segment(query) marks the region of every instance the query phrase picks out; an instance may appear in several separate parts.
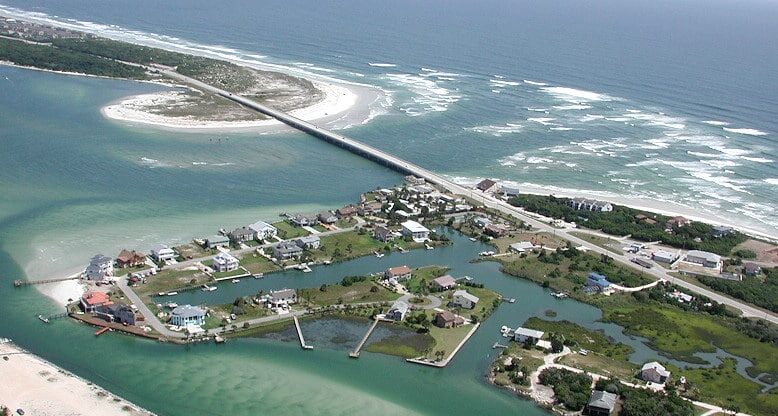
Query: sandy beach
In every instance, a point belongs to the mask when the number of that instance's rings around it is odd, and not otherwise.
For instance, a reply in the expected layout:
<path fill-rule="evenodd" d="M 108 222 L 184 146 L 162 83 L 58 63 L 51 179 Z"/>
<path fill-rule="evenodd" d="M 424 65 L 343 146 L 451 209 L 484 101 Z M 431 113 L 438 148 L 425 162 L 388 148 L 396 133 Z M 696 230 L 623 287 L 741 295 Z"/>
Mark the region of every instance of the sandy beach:
<path fill-rule="evenodd" d="M 127 415 L 131 416 L 150 415 L 153 414 L 108 392 L 18 347 L 11 342 L 0 341 L 0 403 L 14 412 L 20 408 L 28 415 L 40 416 L 69 415 L 85 415 L 94 416 Z"/>

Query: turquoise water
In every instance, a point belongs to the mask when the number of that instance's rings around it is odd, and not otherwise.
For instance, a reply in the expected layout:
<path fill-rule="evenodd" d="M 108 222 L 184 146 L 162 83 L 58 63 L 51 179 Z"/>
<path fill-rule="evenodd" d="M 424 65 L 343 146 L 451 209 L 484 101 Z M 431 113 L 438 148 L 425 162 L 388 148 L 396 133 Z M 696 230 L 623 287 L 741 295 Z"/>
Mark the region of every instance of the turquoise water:
<path fill-rule="evenodd" d="M 474 14 L 469 2 L 382 3 L 382 20 L 363 2 L 235 2 L 233 7 L 202 1 L 100 3 L 5 0 L 6 4 L 75 19 L 118 25 L 121 36 L 148 39 L 148 32 L 175 38 L 168 41 L 214 45 L 230 55 L 269 55 L 264 60 L 379 86 L 390 92 L 394 102 L 369 124 L 348 129 L 348 134 L 463 181 L 485 176 L 562 189 L 597 189 L 624 196 L 660 198 L 687 205 L 769 232 L 776 228 L 776 92 L 775 4 L 757 2 L 733 11 L 727 3 L 705 3 L 705 16 L 695 13 L 696 2 L 636 3 L 596 2 L 590 9 L 572 2 L 527 3 L 484 2 Z M 399 183 L 399 175 L 301 134 L 183 133 L 109 123 L 98 109 L 124 96 L 159 90 L 160 86 L 50 74 L 0 66 L 0 314 L 0 337 L 9 337 L 38 354 L 159 414 L 351 414 L 369 411 L 376 414 L 542 414 L 536 407 L 482 382 L 501 325 L 515 325 L 552 307 L 563 318 L 600 330 L 635 347 L 634 361 L 657 357 L 638 340 L 625 337 L 617 326 L 595 323 L 601 312 L 573 301 L 552 299 L 538 286 L 501 275 L 494 264 L 467 264 L 482 246 L 459 238 L 453 247 L 356 261 L 319 269 L 307 276 L 291 273 L 224 287 L 211 294 L 187 293 L 180 297 L 231 296 L 242 290 L 340 280 L 341 275 L 377 271 L 394 261 L 411 265 L 451 264 L 456 275 L 469 274 L 518 302 L 503 305 L 444 370 L 408 365 L 396 358 L 367 353 L 352 361 L 337 347 L 302 352 L 295 343 L 253 338 L 221 345 L 171 346 L 115 335 L 94 338 L 92 329 L 62 319 L 45 327 L 34 316 L 57 308 L 32 288 L 12 289 L 10 281 L 23 276 L 39 279 L 77 271 L 93 253 L 115 254 L 123 247 L 144 249 L 158 242 L 175 243 L 260 219 L 275 219 L 279 212 L 314 212 L 354 201 L 363 190 Z M 677 24 L 676 19 L 697 21 L 695 25 Z M 225 22 L 235 23 L 234 30 L 223 30 Z"/>

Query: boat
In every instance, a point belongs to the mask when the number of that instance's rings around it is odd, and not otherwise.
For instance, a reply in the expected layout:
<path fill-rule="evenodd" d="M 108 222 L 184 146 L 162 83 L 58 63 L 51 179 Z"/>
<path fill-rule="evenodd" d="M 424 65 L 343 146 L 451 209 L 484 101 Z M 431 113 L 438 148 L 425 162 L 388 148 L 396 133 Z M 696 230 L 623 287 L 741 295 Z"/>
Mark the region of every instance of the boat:
<path fill-rule="evenodd" d="M 174 291 L 172 292 L 167 292 L 167 294 L 165 295 L 170 296 L 174 296 L 178 294 L 178 292 Z"/>
<path fill-rule="evenodd" d="M 472 237 L 468 239 L 471 240 L 469 241 L 475 242 L 478 240 L 474 237 Z"/>
<path fill-rule="evenodd" d="M 204 284 L 202 287 L 202 291 L 207 292 L 215 291 L 217 288 L 216 286 L 212 287 L 207 285 L 208 284 Z"/>
<path fill-rule="evenodd" d="M 473 279 L 472 277 L 468 276 L 464 276 L 464 279 L 467 281 L 472 281 Z"/>
<path fill-rule="evenodd" d="M 374 251 L 374 253 L 375 257 L 380 258 L 384 257 L 384 254 L 377 251 Z"/>
<path fill-rule="evenodd" d="M 215 335 L 214 337 L 214 341 L 218 344 L 220 343 L 224 343 L 225 341 L 225 339 L 218 335 Z"/>
<path fill-rule="evenodd" d="M 264 274 L 263 273 L 253 274 L 254 279 L 260 279 L 264 277 Z"/>
<path fill-rule="evenodd" d="M 332 261 L 331 260 L 327 260 L 323 262 L 324 265 L 328 265 L 332 264 Z"/>
<path fill-rule="evenodd" d="M 507 301 L 510 303 L 515 303 L 516 299 L 515 298 L 511 298 Z"/>
<path fill-rule="evenodd" d="M 239 283 L 240 281 L 240 279 L 232 279 L 232 283 Z"/>
<path fill-rule="evenodd" d="M 38 317 L 38 319 L 45 323 L 49 323 L 49 319 L 39 314 Z"/>
<path fill-rule="evenodd" d="M 174 309 L 179 306 L 178 305 L 178 304 L 173 302 L 171 302 L 165 305 L 165 306 L 170 309 Z"/>
<path fill-rule="evenodd" d="M 425 246 L 426 250 L 433 250 L 434 248 L 434 247 L 429 245 L 425 243 Z"/>

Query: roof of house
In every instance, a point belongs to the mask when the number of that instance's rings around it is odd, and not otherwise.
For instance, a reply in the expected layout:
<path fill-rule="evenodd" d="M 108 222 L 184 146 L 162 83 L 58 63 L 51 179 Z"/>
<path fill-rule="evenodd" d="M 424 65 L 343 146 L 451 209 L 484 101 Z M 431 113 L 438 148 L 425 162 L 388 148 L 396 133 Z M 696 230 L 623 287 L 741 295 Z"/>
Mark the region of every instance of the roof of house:
<path fill-rule="evenodd" d="M 687 260 L 689 256 L 690 257 L 702 258 L 706 261 L 716 263 L 722 259 L 719 255 L 713 253 L 697 250 L 690 250 L 687 254 Z"/>
<path fill-rule="evenodd" d="M 456 280 L 450 275 L 446 274 L 446 275 L 441 276 L 433 280 L 435 283 L 442 287 L 446 287 L 455 285 L 456 284 Z"/>
<path fill-rule="evenodd" d="M 529 250 L 534 248 L 534 244 L 530 242 L 526 241 L 521 241 L 523 242 L 514 243 L 509 246 L 512 249 L 519 251 L 524 251 Z"/>
<path fill-rule="evenodd" d="M 442 319 L 446 322 L 455 322 L 459 320 L 459 321 L 464 322 L 464 319 L 451 312 L 446 310 L 447 311 L 443 311 L 436 314 L 436 318 L 440 317 Z"/>
<path fill-rule="evenodd" d="M 216 255 L 213 257 L 214 262 L 223 263 L 236 262 L 239 260 L 230 254 L 223 252 L 221 252 Z"/>
<path fill-rule="evenodd" d="M 277 250 L 283 252 L 295 252 L 302 251 L 302 249 L 298 245 L 291 241 L 284 241 L 273 246 L 274 250 Z"/>
<path fill-rule="evenodd" d="M 530 329 L 528 328 L 520 327 L 515 330 L 515 334 L 517 335 L 535 338 L 538 339 L 542 338 L 544 334 L 544 332 L 542 331 Z"/>
<path fill-rule="evenodd" d="M 390 313 L 392 311 L 397 311 L 401 313 L 407 313 L 410 308 L 409 304 L 401 300 L 396 300 L 392 305 L 390 309 Z"/>
<path fill-rule="evenodd" d="M 477 189 L 484 191 L 489 189 L 496 185 L 496 182 L 490 179 L 485 179 L 478 183 L 476 186 Z"/>
<path fill-rule="evenodd" d="M 507 231 L 507 227 L 504 225 L 500 224 L 490 223 L 485 226 L 485 230 L 498 231 L 496 232 Z"/>
<path fill-rule="evenodd" d="M 594 390 L 591 394 L 588 404 L 589 407 L 593 407 L 601 409 L 607 409 L 610 411 L 614 410 L 617 395 L 609 392 L 604 391 Z"/>
<path fill-rule="evenodd" d="M 401 266 L 399 266 L 390 268 L 386 270 L 386 273 L 393 277 L 394 276 L 398 276 L 408 274 L 412 272 L 412 269 L 405 265 Z"/>
<path fill-rule="evenodd" d="M 403 227 L 411 232 L 429 232 L 429 229 L 428 229 L 419 223 L 415 221 L 410 220 L 402 223 L 402 227 Z"/>
<path fill-rule="evenodd" d="M 304 244 L 309 244 L 313 243 L 320 242 L 320 237 L 316 235 L 310 235 L 306 236 L 298 237 L 297 241 L 299 241 L 303 243 Z"/>
<path fill-rule="evenodd" d="M 97 291 L 87 291 L 82 297 L 83 301 L 87 304 L 91 306 L 96 305 L 105 304 L 110 302 L 109 297 L 106 293 Z"/>
<path fill-rule="evenodd" d="M 229 238 L 227 236 L 219 235 L 214 235 L 207 238 L 206 241 L 210 243 L 222 243 L 229 242 Z"/>
<path fill-rule="evenodd" d="M 151 248 L 151 251 L 154 253 L 158 253 L 164 250 L 171 250 L 167 245 L 161 244 L 157 244 Z"/>
<path fill-rule="evenodd" d="M 257 231 L 247 227 L 239 227 L 241 228 L 237 228 L 231 232 L 229 234 L 235 237 L 240 237 L 244 236 L 253 235 Z"/>
<path fill-rule="evenodd" d="M 658 251 L 652 252 L 653 256 L 664 258 L 676 258 L 677 256 L 676 254 L 671 252 L 660 250 Z"/>
<path fill-rule="evenodd" d="M 607 280 L 607 277 L 601 274 L 594 272 L 590 272 L 588 276 L 589 279 L 596 280 L 600 281 Z"/>
<path fill-rule="evenodd" d="M 116 259 L 121 262 L 129 262 L 135 259 L 145 257 L 142 253 L 134 251 L 130 251 L 126 249 L 123 249 L 119 254 Z"/>
<path fill-rule="evenodd" d="M 325 219 L 329 218 L 336 217 L 336 215 L 329 211 L 325 211 L 320 213 L 319 212 L 318 217 L 321 219 Z"/>
<path fill-rule="evenodd" d="M 657 362 L 651 362 L 644 364 L 641 369 L 641 372 L 648 370 L 653 369 L 661 376 L 663 376 L 668 377 L 671 373 L 667 371 L 664 366 Z"/>
<path fill-rule="evenodd" d="M 205 311 L 198 307 L 194 306 L 188 305 L 183 305 L 177 307 L 171 311 L 171 316 L 175 315 L 184 318 L 196 317 L 200 317 L 205 315 Z"/>
<path fill-rule="evenodd" d="M 283 289 L 275 291 L 270 291 L 270 296 L 275 299 L 281 299 L 288 298 L 296 296 L 296 290 L 294 289 L 290 289 L 286 288 L 288 289 Z"/>
<path fill-rule="evenodd" d="M 270 224 L 266 222 L 262 221 L 258 221 L 248 226 L 248 228 L 250 228 L 258 232 L 269 230 L 275 230 L 276 228 Z"/>
<path fill-rule="evenodd" d="M 744 263 L 744 268 L 747 273 L 757 273 L 761 271 L 761 267 L 757 264 L 753 263 Z"/>
<path fill-rule="evenodd" d="M 454 298 L 455 297 L 460 296 L 474 303 L 477 303 L 480 299 L 476 296 L 471 294 L 464 290 L 458 290 L 453 293 Z"/>

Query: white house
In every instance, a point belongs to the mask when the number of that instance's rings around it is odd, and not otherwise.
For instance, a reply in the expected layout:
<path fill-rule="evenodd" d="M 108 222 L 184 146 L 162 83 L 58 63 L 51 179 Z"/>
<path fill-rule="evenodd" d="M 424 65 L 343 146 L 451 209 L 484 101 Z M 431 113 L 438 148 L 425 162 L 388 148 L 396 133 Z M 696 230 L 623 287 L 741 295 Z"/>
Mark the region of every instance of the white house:
<path fill-rule="evenodd" d="M 545 332 L 526 328 L 520 327 L 515 330 L 514 336 L 514 340 L 521 343 L 525 343 L 536 344 L 543 336 Z"/>
<path fill-rule="evenodd" d="M 652 259 L 657 262 L 660 262 L 669 264 L 675 262 L 678 258 L 678 254 L 670 252 L 661 250 L 652 253 Z"/>
<path fill-rule="evenodd" d="M 483 228 L 492 223 L 488 218 L 479 216 L 472 219 L 474 225 L 479 228 Z"/>
<path fill-rule="evenodd" d="M 391 307 L 387 313 L 385 318 L 390 319 L 397 321 L 403 321 L 408 312 L 410 308 L 409 304 L 401 300 L 397 300 Z"/>
<path fill-rule="evenodd" d="M 277 235 L 277 228 L 268 223 L 263 221 L 258 221 L 254 223 L 247 227 L 255 231 L 257 235 L 257 239 L 263 240 L 267 241 L 273 238 Z"/>
<path fill-rule="evenodd" d="M 716 254 L 708 252 L 696 250 L 691 250 L 687 253 L 686 260 L 688 262 L 698 264 L 704 267 L 713 268 L 717 268 L 717 269 L 721 267 L 721 257 Z"/>
<path fill-rule="evenodd" d="M 177 307 L 171 311 L 169 322 L 170 324 L 181 327 L 185 327 L 191 325 L 200 326 L 204 324 L 205 315 L 205 311 L 199 307 L 187 305 Z"/>
<path fill-rule="evenodd" d="M 226 236 L 220 235 L 216 235 L 209 237 L 205 240 L 205 244 L 206 248 L 212 249 L 220 247 L 228 247 L 230 243 L 230 239 Z"/>
<path fill-rule="evenodd" d="M 665 383 L 670 376 L 670 372 L 667 371 L 664 366 L 663 366 L 657 362 L 651 362 L 645 364 L 641 369 L 640 373 L 640 377 L 642 380 L 661 384 Z"/>
<path fill-rule="evenodd" d="M 304 236 L 296 239 L 294 241 L 296 245 L 303 249 L 314 250 L 319 248 L 321 244 L 321 241 L 319 237 L 315 235 L 308 236 Z"/>
<path fill-rule="evenodd" d="M 419 223 L 415 221 L 410 220 L 402 223 L 402 232 L 404 236 L 409 236 L 416 242 L 424 242 L 429 238 L 430 230 L 425 227 Z"/>
<path fill-rule="evenodd" d="M 468 309 L 473 309 L 480 299 L 464 290 L 458 290 L 453 293 L 452 300 L 452 304 L 457 307 L 460 307 Z"/>
<path fill-rule="evenodd" d="M 89 263 L 84 272 L 84 276 L 89 280 L 102 280 L 109 276 L 113 276 L 114 270 L 113 259 L 101 254 L 97 254 L 91 258 Z"/>
<path fill-rule="evenodd" d="M 512 252 L 519 254 L 524 253 L 530 251 L 532 251 L 535 247 L 533 243 L 526 241 L 510 244 L 509 249 Z"/>
<path fill-rule="evenodd" d="M 225 272 L 234 270 L 238 268 L 239 263 L 238 259 L 228 253 L 221 252 L 215 256 L 214 255 L 212 267 L 216 272 Z"/>
<path fill-rule="evenodd" d="M 613 207 L 611 203 L 585 198 L 575 198 L 569 201 L 569 205 L 573 208 L 577 210 L 582 210 L 602 212 L 609 212 L 613 211 Z"/>
<path fill-rule="evenodd" d="M 167 246 L 162 244 L 154 246 L 151 250 L 151 256 L 158 261 L 164 261 L 171 260 L 175 258 L 175 252 Z"/>

